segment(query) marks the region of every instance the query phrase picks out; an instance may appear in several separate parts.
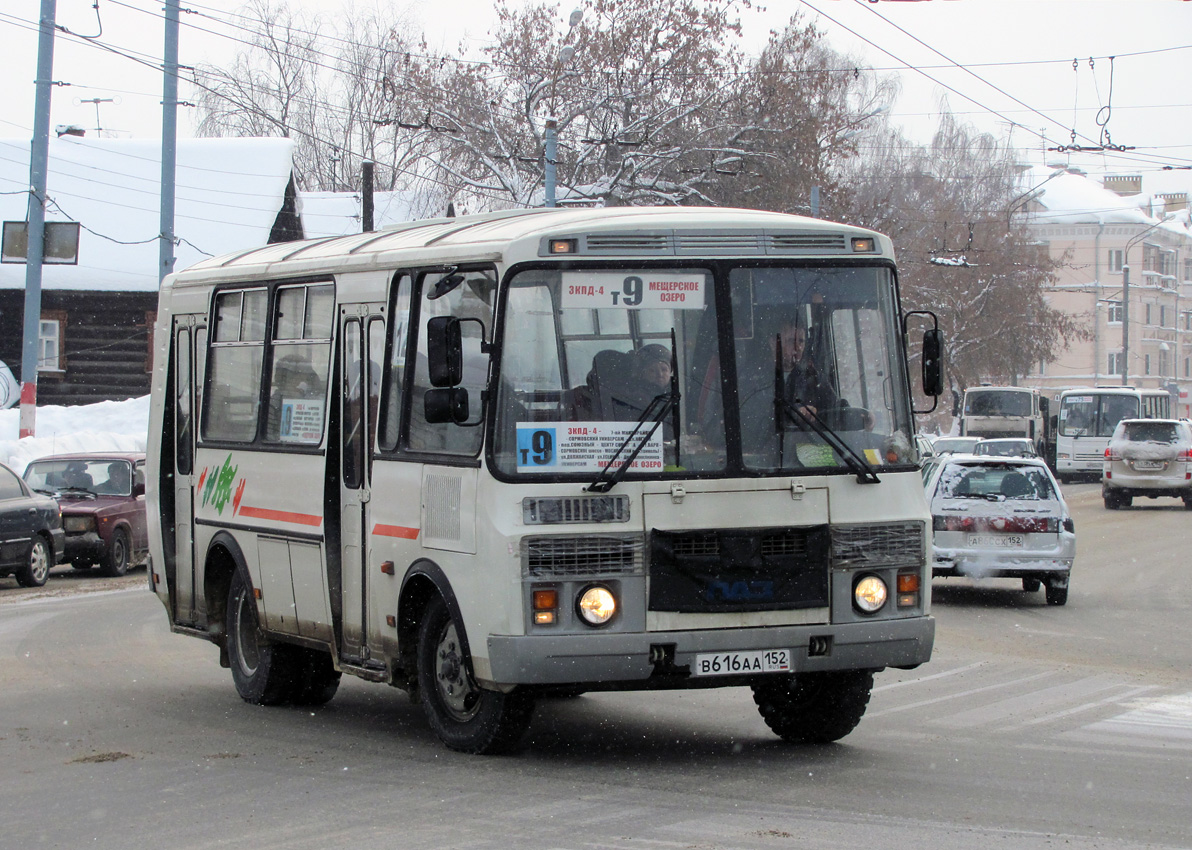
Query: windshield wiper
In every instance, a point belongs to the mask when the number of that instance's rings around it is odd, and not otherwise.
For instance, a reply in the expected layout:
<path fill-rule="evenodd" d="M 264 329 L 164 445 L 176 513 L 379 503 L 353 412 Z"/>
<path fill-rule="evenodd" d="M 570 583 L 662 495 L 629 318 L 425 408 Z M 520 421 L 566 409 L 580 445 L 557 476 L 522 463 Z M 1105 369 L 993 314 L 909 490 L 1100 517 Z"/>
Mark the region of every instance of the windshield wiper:
<path fill-rule="evenodd" d="M 636 424 L 624 441 L 610 457 L 594 481 L 585 488 L 589 492 L 607 493 L 616 483 L 622 479 L 638 455 L 662 424 L 665 417 L 676 405 L 679 400 L 679 393 L 672 383 L 671 393 L 656 395 L 649 403 Z M 648 424 L 649 429 L 619 466 L 613 470 L 614 465 L 622 454 Z"/>
<path fill-rule="evenodd" d="M 878 476 L 869 462 L 849 445 L 815 413 L 797 398 L 793 404 L 783 398 L 781 407 L 788 415 L 804 423 L 839 454 L 849 468 L 856 473 L 858 483 L 880 483 Z"/>

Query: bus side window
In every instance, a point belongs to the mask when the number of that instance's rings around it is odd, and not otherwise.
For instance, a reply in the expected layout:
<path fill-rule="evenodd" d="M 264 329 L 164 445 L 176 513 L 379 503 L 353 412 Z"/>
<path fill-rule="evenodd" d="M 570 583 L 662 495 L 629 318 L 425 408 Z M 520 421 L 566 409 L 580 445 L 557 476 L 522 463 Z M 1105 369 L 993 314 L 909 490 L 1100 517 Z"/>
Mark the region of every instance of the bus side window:
<path fill-rule="evenodd" d="M 334 308 L 334 292 L 331 284 L 280 287 L 277 294 L 273 339 L 272 366 L 266 436 L 268 440 L 291 444 L 318 445 L 322 439 L 325 417 L 327 382 L 330 360 L 330 341 Z"/>
<path fill-rule="evenodd" d="M 262 288 L 224 291 L 216 295 L 214 317 L 215 323 L 210 344 L 210 367 L 206 376 L 204 396 L 203 436 L 207 439 L 250 442 L 256 438 L 265 341 L 265 318 L 267 306 L 267 291 Z"/>
<path fill-rule="evenodd" d="M 403 274 L 395 284 L 391 318 L 393 329 L 384 384 L 382 390 L 379 435 L 379 445 L 382 450 L 391 451 L 397 448 L 400 435 L 400 426 L 406 369 L 411 300 L 411 277 Z"/>
<path fill-rule="evenodd" d="M 425 418 L 424 395 L 431 387 L 426 349 L 426 330 L 430 318 L 447 315 L 480 320 L 462 323 L 463 377 L 460 386 L 467 390 L 469 399 L 469 423 L 478 422 L 482 409 L 482 396 L 487 380 L 488 358 L 481 350 L 481 332 L 487 333 L 492 327 L 492 304 L 496 277 L 493 269 L 471 269 L 451 273 L 463 276 L 464 281 L 436 297 L 436 285 L 445 281 L 446 275 L 438 273 L 425 273 L 421 279 L 421 299 L 419 308 L 417 350 L 414 375 L 408 444 L 410 450 L 473 456 L 480 450 L 483 429 L 447 423 L 428 423 Z"/>

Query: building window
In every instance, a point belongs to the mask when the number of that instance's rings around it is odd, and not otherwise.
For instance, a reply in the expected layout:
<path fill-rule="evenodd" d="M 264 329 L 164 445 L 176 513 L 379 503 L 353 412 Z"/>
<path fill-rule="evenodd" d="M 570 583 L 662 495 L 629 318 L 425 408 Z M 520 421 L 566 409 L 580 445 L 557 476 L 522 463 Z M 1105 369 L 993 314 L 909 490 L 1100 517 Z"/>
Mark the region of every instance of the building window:
<path fill-rule="evenodd" d="M 64 311 L 43 311 L 39 326 L 38 357 L 38 372 L 53 375 L 60 375 L 65 371 L 66 363 L 64 346 L 66 315 Z"/>
<path fill-rule="evenodd" d="M 1159 326 L 1163 328 L 1167 328 L 1167 320 L 1166 309 L 1164 305 L 1160 305 L 1159 310 Z"/>
<path fill-rule="evenodd" d="M 1123 250 L 1117 249 L 1111 249 L 1108 253 L 1108 263 L 1110 272 L 1121 272 L 1123 267 Z"/>
<path fill-rule="evenodd" d="M 1158 361 L 1159 367 L 1159 376 L 1167 376 L 1169 372 L 1169 353 L 1161 347 L 1159 353 L 1159 357 Z"/>
<path fill-rule="evenodd" d="M 1185 358 L 1184 363 L 1184 377 L 1187 378 L 1192 377 L 1192 358 Z"/>
<path fill-rule="evenodd" d="M 1145 325 L 1152 325 L 1152 304 L 1146 302 L 1145 307 Z"/>
<path fill-rule="evenodd" d="M 1123 313 L 1122 303 L 1111 301 L 1107 303 L 1107 321 L 1112 324 L 1118 324 L 1122 323 Z"/>
<path fill-rule="evenodd" d="M 1186 281 L 1192 281 L 1192 258 L 1185 258 L 1184 263 L 1184 270 L 1183 279 Z"/>
<path fill-rule="evenodd" d="M 1120 375 L 1122 372 L 1122 352 L 1108 352 L 1108 366 L 1107 373 L 1111 375 Z"/>
<path fill-rule="evenodd" d="M 1151 375 L 1151 356 L 1148 354 L 1144 356 L 1144 375 Z"/>

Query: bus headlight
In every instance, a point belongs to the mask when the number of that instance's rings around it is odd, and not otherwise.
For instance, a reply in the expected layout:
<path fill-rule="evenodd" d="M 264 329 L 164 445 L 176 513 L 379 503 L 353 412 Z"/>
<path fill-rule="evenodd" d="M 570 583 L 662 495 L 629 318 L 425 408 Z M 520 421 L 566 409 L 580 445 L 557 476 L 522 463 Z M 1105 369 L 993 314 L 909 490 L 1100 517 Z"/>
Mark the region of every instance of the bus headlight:
<path fill-rule="evenodd" d="M 583 621 L 592 626 L 601 626 L 606 624 L 615 616 L 617 609 L 617 602 L 616 598 L 610 589 L 602 585 L 593 585 L 586 588 L 580 595 L 577 601 L 577 610 Z"/>
<path fill-rule="evenodd" d="M 858 580 L 854 588 L 854 604 L 861 612 L 870 614 L 879 611 L 887 601 L 888 595 L 888 588 L 885 582 L 879 577 L 875 575 L 868 575 Z"/>

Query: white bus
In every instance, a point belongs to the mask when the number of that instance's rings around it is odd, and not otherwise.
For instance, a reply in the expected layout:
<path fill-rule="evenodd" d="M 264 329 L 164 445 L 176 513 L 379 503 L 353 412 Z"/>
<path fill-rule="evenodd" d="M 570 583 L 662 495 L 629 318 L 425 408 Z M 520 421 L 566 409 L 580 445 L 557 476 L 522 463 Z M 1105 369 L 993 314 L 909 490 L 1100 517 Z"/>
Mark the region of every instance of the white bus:
<path fill-rule="evenodd" d="M 916 462 L 904 330 L 890 241 L 868 230 L 778 214 L 725 209 L 521 210 L 418 222 L 376 233 L 273 245 L 200 263 L 163 281 L 157 325 L 149 455 L 150 579 L 175 631 L 212 641 L 246 702 L 318 705 L 332 698 L 343 673 L 406 689 L 423 704 L 430 726 L 448 747 L 468 752 L 501 752 L 523 737 L 537 696 L 585 691 L 749 685 L 765 722 L 787 741 L 828 742 L 848 734 L 864 714 L 875 670 L 919 666 L 931 655 L 929 515 Z M 940 340 L 935 329 L 924 332 L 924 390 L 938 396 Z M 792 396 L 788 364 L 817 385 Z"/>
<path fill-rule="evenodd" d="M 1036 388 L 1008 386 L 979 386 L 965 389 L 960 425 L 960 435 L 987 438 L 999 438 L 1020 437 L 1029 439 L 1035 444 L 1038 454 L 1043 457 L 1046 440 L 1047 406 L 1048 401 Z"/>
<path fill-rule="evenodd" d="M 1117 424 L 1123 419 L 1140 418 L 1171 418 L 1172 403 L 1170 392 L 1160 389 L 1141 389 L 1117 386 L 1068 389 L 1060 394 L 1056 443 L 1056 472 L 1061 481 L 1066 482 L 1078 477 L 1101 477 L 1106 448 Z"/>

